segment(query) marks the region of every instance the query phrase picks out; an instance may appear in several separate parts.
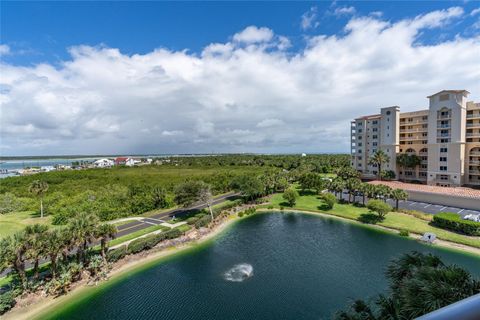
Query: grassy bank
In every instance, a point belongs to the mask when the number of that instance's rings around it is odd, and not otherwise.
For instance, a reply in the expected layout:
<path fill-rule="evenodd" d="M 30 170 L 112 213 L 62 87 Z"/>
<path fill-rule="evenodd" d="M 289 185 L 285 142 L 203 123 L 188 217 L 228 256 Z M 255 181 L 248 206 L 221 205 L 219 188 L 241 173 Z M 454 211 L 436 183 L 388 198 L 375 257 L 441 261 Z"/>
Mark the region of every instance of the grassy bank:
<path fill-rule="evenodd" d="M 390 229 L 407 230 L 412 233 L 423 234 L 426 232 L 432 232 L 436 234 L 439 239 L 470 246 L 480 248 L 480 237 L 471 237 L 459 234 L 435 227 L 430 225 L 429 222 L 401 212 L 390 212 L 384 220 L 376 224 Z M 335 204 L 333 209 L 328 210 L 324 202 L 320 199 L 318 195 L 302 195 L 297 200 L 296 204 L 290 208 L 298 210 L 314 211 L 357 221 L 364 215 L 372 214 L 367 208 L 348 204 Z M 282 207 L 289 208 L 281 194 L 274 194 L 271 199 L 271 204 L 261 206 L 264 208 L 272 207 L 278 209 Z"/>

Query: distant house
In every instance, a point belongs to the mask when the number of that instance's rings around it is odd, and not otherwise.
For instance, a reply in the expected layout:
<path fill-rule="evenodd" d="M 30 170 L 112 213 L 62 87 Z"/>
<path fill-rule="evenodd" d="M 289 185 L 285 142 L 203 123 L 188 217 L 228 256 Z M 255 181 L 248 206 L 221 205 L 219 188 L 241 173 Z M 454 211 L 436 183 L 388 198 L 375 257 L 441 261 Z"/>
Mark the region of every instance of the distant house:
<path fill-rule="evenodd" d="M 115 165 L 122 165 L 129 166 L 133 166 L 141 161 L 137 160 L 136 160 L 132 158 L 126 157 L 119 157 L 115 159 Z"/>
<path fill-rule="evenodd" d="M 99 159 L 95 161 L 94 162 L 94 166 L 97 167 L 101 168 L 112 167 L 114 165 L 114 161 L 109 159 L 103 158 L 105 159 Z"/>

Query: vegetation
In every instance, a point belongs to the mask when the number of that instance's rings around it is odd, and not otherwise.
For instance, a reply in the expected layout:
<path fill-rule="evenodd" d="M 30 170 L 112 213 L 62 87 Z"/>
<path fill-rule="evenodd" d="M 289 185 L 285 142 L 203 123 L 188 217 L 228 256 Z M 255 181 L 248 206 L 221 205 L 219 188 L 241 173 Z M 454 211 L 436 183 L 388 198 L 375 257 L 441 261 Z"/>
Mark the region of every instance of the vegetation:
<path fill-rule="evenodd" d="M 48 185 L 49 184 L 44 181 L 39 180 L 35 180 L 30 184 L 29 188 L 29 192 L 38 197 L 39 197 L 40 201 L 40 206 L 41 218 L 43 218 L 43 212 L 44 214 L 43 207 L 43 198 L 45 194 L 48 190 Z"/>
<path fill-rule="evenodd" d="M 383 164 L 390 161 L 390 157 L 382 150 L 378 150 L 370 157 L 369 162 L 369 164 L 372 165 L 377 166 L 379 170 L 378 171 L 378 176 L 380 180 L 382 179 L 383 175 L 382 176 L 383 168 Z"/>
<path fill-rule="evenodd" d="M 334 205 L 337 203 L 337 199 L 336 198 L 333 194 L 329 193 L 326 193 L 322 195 L 321 198 L 325 203 L 326 205 L 326 209 L 328 210 L 333 209 Z"/>
<path fill-rule="evenodd" d="M 382 201 L 378 200 L 369 200 L 367 204 L 367 208 L 372 211 L 378 214 L 380 220 L 383 220 L 387 214 L 391 211 L 392 211 L 392 207 L 386 203 Z"/>
<path fill-rule="evenodd" d="M 455 213 L 442 212 L 437 214 L 433 217 L 432 224 L 438 227 L 458 232 L 468 235 L 473 236 L 480 236 L 480 222 L 476 222 L 462 219 L 461 216 Z"/>
<path fill-rule="evenodd" d="M 345 311 L 338 312 L 334 318 L 337 320 L 413 319 L 476 294 L 480 292 L 480 281 L 472 278 L 471 274 L 466 270 L 454 265 L 446 265 L 437 257 L 430 254 L 426 255 L 416 252 L 412 252 L 392 261 L 387 268 L 386 275 L 389 282 L 389 291 L 376 297 L 371 305 L 363 300 L 357 300 Z"/>
<path fill-rule="evenodd" d="M 291 187 L 287 189 L 286 189 L 283 194 L 283 198 L 287 201 L 288 205 L 292 207 L 293 206 L 295 205 L 296 200 L 299 196 L 299 195 L 295 188 Z"/>

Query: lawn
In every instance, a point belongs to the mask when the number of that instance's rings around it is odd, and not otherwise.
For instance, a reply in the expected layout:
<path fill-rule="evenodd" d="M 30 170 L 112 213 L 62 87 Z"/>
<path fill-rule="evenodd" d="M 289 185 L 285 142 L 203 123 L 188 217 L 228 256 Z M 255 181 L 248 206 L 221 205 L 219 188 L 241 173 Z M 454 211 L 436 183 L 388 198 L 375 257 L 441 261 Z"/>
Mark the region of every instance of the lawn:
<path fill-rule="evenodd" d="M 170 229 L 170 228 L 159 225 L 153 225 L 143 229 L 139 230 L 130 234 L 125 235 L 114 239 L 109 242 L 109 246 L 114 246 L 133 239 L 149 233 L 158 230 L 163 230 L 165 231 Z"/>
<path fill-rule="evenodd" d="M 38 223 L 50 225 L 51 220 L 51 216 L 47 216 L 41 219 L 37 213 L 33 211 L 25 211 L 23 212 L 17 212 L 5 214 L 0 214 L 0 239 L 11 235 L 15 233 L 24 229 L 28 225 Z"/>
<path fill-rule="evenodd" d="M 399 212 L 390 212 L 384 220 L 376 224 L 390 228 L 399 230 L 404 229 L 412 233 L 423 234 L 426 232 L 432 232 L 436 234 L 439 239 L 441 239 L 474 247 L 480 248 L 480 238 L 463 235 L 452 232 L 429 225 L 428 221 L 423 220 L 410 215 Z M 309 195 L 303 195 L 298 198 L 296 204 L 293 209 L 319 212 L 358 221 L 362 214 L 367 214 L 371 213 L 367 208 L 348 204 L 335 204 L 334 208 L 330 210 L 326 209 L 324 202 L 316 195 L 311 194 Z M 282 194 L 276 194 L 272 196 L 270 205 L 263 205 L 260 207 L 267 208 L 270 206 L 277 208 L 284 207 L 288 210 L 288 206 L 282 196 Z"/>

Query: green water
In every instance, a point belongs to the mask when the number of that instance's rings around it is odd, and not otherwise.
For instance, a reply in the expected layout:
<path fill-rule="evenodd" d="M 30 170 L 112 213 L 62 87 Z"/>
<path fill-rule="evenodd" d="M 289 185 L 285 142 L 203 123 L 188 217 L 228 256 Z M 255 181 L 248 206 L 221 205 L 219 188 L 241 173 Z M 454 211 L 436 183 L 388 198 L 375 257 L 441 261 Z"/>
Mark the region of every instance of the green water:
<path fill-rule="evenodd" d="M 336 220 L 301 214 L 286 214 L 272 213 L 253 216 L 240 222 L 214 241 L 187 254 L 182 254 L 125 277 L 98 290 L 79 301 L 73 302 L 50 314 L 46 319 L 302 319 L 327 319 L 337 310 L 342 308 L 354 298 L 366 298 L 384 290 L 387 285 L 383 272 L 390 259 L 413 250 L 438 254 L 446 262 L 461 265 L 480 278 L 480 259 L 472 256 L 426 246 L 407 239 Z M 251 266 L 253 273 L 240 282 L 229 281 L 225 273 L 237 264 L 246 264 L 244 272 Z"/>

